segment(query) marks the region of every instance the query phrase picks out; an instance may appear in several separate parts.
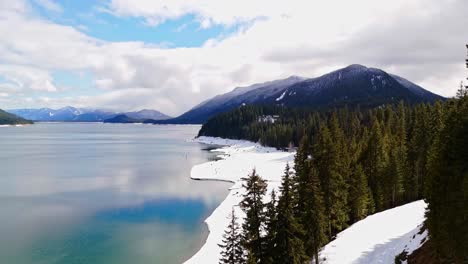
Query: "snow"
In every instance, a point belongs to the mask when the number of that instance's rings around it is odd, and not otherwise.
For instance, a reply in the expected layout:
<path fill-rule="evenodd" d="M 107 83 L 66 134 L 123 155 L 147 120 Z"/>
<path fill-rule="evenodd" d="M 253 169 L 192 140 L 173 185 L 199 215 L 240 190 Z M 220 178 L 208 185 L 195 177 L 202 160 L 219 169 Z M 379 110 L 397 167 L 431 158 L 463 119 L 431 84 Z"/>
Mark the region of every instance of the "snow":
<path fill-rule="evenodd" d="M 258 174 L 268 181 L 269 192 L 278 187 L 287 162 L 292 168 L 295 153 L 280 151 L 273 148 L 264 147 L 256 143 L 246 141 L 207 137 L 201 137 L 192 141 L 205 144 L 224 146 L 210 151 L 218 153 L 220 160 L 207 162 L 194 166 L 191 171 L 191 178 L 201 180 L 214 180 L 227 181 L 233 183 L 226 198 L 205 221 L 209 230 L 209 235 L 201 249 L 185 263 L 190 264 L 202 264 L 218 263 L 220 256 L 220 249 L 218 245 L 221 241 L 224 231 L 228 224 L 230 212 L 233 207 L 241 222 L 244 215 L 238 206 L 244 192 L 242 185 L 241 178 L 246 176 L 255 168 Z M 420 234 L 418 233 L 423 222 L 426 204 L 421 200 L 372 215 L 354 224 L 337 235 L 336 239 L 325 246 L 321 251 L 320 255 L 321 263 L 334 264 L 357 263 L 394 263 L 395 256 L 399 254 L 404 250 L 409 254 L 421 246 L 427 237 L 427 231 Z"/>
<path fill-rule="evenodd" d="M 264 147 L 256 143 L 246 141 L 207 137 L 200 137 L 193 141 L 206 144 L 225 146 L 211 151 L 218 153 L 221 160 L 208 162 L 194 166 L 191 171 L 191 178 L 203 180 L 219 180 L 231 182 L 233 183 L 226 198 L 205 221 L 208 226 L 210 232 L 206 241 L 202 248 L 191 258 L 184 263 L 205 264 L 218 263 L 220 256 L 220 249 L 218 245 L 221 241 L 223 233 L 229 222 L 228 217 L 231 211 L 231 208 L 235 207 L 237 217 L 244 217 L 241 211 L 237 206 L 241 200 L 243 192 L 241 178 L 246 176 L 255 168 L 258 174 L 268 181 L 269 192 L 270 190 L 278 187 L 285 167 L 288 161 L 292 167 L 295 153 L 279 151 L 273 148 Z"/>
<path fill-rule="evenodd" d="M 280 96 L 281 97 L 276 98 L 276 101 L 279 101 L 283 99 L 287 91 L 287 90 L 283 92 Z"/>
<path fill-rule="evenodd" d="M 424 201 L 420 200 L 372 215 L 354 224 L 345 230 L 338 234 L 336 239 L 325 246 L 320 253 L 320 258 L 323 263 L 333 264 L 338 263 L 342 264 L 349 263 L 357 264 L 362 263 L 394 263 L 395 256 L 399 254 L 404 250 L 410 254 L 425 242 L 427 235 L 427 231 L 418 234 L 424 220 L 424 216 L 426 205 Z"/>

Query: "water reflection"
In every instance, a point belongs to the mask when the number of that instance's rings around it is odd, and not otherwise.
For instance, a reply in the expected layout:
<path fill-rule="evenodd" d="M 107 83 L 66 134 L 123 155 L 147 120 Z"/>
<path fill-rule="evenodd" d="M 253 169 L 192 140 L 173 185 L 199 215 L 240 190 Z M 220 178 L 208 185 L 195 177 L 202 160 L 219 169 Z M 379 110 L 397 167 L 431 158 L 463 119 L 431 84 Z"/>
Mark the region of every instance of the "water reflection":
<path fill-rule="evenodd" d="M 188 178 L 191 166 L 213 158 L 212 154 L 203 150 L 203 146 L 185 141 L 195 135 L 199 128 L 195 126 L 167 126 L 84 124 L 39 124 L 25 127 L 6 127 L 0 129 L 0 165 L 2 169 L 0 180 L 0 263 L 127 263 L 131 261 L 139 263 L 178 263 L 194 253 L 206 237 L 206 227 L 201 223 L 226 195 L 228 184 L 217 182 L 202 182 L 192 181 Z"/>

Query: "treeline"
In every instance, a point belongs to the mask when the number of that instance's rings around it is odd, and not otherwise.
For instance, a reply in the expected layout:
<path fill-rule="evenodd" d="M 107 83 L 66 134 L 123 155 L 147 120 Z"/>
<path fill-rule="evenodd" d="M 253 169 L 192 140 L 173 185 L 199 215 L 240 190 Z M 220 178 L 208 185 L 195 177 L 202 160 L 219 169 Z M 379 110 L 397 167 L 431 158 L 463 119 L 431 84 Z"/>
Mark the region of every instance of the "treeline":
<path fill-rule="evenodd" d="M 390 105 L 372 109 L 344 108 L 321 112 L 304 109 L 290 109 L 279 107 L 245 106 L 231 112 L 222 114 L 210 120 L 200 131 L 199 135 L 214 136 L 236 139 L 246 139 L 282 149 L 291 146 L 299 146 L 298 155 L 315 157 L 315 168 L 324 176 L 327 171 L 319 166 L 332 165 L 336 160 L 336 169 L 331 169 L 345 180 L 356 178 L 349 176 L 364 173 L 372 194 L 370 203 L 373 211 L 379 211 L 422 198 L 427 169 L 427 161 L 428 153 L 435 136 L 441 125 L 444 111 L 443 103 L 437 102 L 433 104 L 422 104 L 414 106 L 404 104 Z M 279 116 L 274 123 L 258 119 L 265 116 Z M 343 186 L 354 185 L 352 181 Z"/>
<path fill-rule="evenodd" d="M 240 205 L 247 215 L 237 242 L 237 252 L 242 252 L 235 262 L 223 257 L 221 263 L 300 263 L 317 257 L 319 249 L 346 227 L 368 215 L 426 197 L 429 204 L 427 219 L 431 242 L 435 246 L 434 257 L 442 263 L 462 263 L 467 260 L 468 222 L 468 175 L 468 104 L 466 89 L 461 89 L 457 100 L 410 106 L 403 103 L 365 110 L 344 108 L 326 112 L 312 112 L 274 107 L 242 107 L 230 113 L 223 114 L 210 120 L 200 131 L 200 135 L 205 135 L 247 139 L 282 148 L 291 145 L 298 146 L 295 160 L 294 173 L 286 169 L 277 202 L 274 192 L 269 203 L 263 203 L 266 192 L 266 182 L 254 172 L 245 180 L 244 188 L 248 191 Z M 262 117 L 278 115 L 273 123 Z M 230 255 L 224 243 L 224 256 Z"/>

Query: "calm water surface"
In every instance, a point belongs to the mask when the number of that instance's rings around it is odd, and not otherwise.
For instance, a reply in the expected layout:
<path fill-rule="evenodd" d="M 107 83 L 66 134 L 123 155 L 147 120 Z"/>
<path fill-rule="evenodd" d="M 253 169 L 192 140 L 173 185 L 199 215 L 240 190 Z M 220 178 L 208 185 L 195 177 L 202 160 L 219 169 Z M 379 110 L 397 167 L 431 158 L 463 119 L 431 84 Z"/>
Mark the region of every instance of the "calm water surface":
<path fill-rule="evenodd" d="M 31 126 L 0 127 L 0 263 L 16 264 L 87 263 L 131 263 L 135 264 L 156 263 L 180 263 L 196 252 L 207 237 L 207 228 L 202 222 L 226 196 L 228 184 L 220 182 L 194 181 L 189 179 L 191 166 L 214 158 L 212 154 L 204 150 L 206 146 L 185 141 L 194 137 L 199 130 L 199 126 L 164 126 L 120 124 L 39 123 Z"/>

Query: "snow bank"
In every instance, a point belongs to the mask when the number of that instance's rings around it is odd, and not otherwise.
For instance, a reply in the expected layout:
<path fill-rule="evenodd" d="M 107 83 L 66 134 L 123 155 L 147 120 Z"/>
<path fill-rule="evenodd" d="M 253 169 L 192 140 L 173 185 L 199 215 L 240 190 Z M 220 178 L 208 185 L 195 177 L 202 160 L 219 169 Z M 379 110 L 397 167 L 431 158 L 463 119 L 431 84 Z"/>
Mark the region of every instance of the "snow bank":
<path fill-rule="evenodd" d="M 352 264 L 363 263 L 394 263 L 395 256 L 399 254 L 404 250 L 409 254 L 419 247 L 425 242 L 427 235 L 427 230 L 421 234 L 418 233 L 423 222 L 426 205 L 424 201 L 421 200 L 372 215 L 354 224 L 345 230 L 338 234 L 336 239 L 324 247 L 320 254 L 320 258 L 323 263 L 335 264 L 354 263 Z"/>
<path fill-rule="evenodd" d="M 295 153 L 279 151 L 273 148 L 264 147 L 256 143 L 240 140 L 232 140 L 219 138 L 205 137 L 201 137 L 194 140 L 196 142 L 213 145 L 226 146 L 210 151 L 219 153 L 220 160 L 208 162 L 194 166 L 191 171 L 191 178 L 202 180 L 220 180 L 234 182 L 227 197 L 214 211 L 205 221 L 208 226 L 210 232 L 206 241 L 202 248 L 190 259 L 184 263 L 205 264 L 218 263 L 220 256 L 220 249 L 218 245 L 221 242 L 224 231 L 228 224 L 231 208 L 235 207 L 236 213 L 241 218 L 243 214 L 237 206 L 242 198 L 243 192 L 241 178 L 246 176 L 255 168 L 258 174 L 268 181 L 269 190 L 278 186 L 285 167 L 288 161 L 292 167 Z"/>
<path fill-rule="evenodd" d="M 210 151 L 218 153 L 220 160 L 208 162 L 194 166 L 191 171 L 191 178 L 202 180 L 219 180 L 232 182 L 233 184 L 226 198 L 205 221 L 210 231 L 207 240 L 201 249 L 190 259 L 184 263 L 189 264 L 213 264 L 218 263 L 220 256 L 220 249 L 218 245 L 222 240 L 222 236 L 228 224 L 231 208 L 235 207 L 237 217 L 244 216 L 238 205 L 242 198 L 241 178 L 246 176 L 255 168 L 260 176 L 268 181 L 269 191 L 279 186 L 287 162 L 292 166 L 295 153 L 279 151 L 273 148 L 263 147 L 256 143 L 248 141 L 206 137 L 201 137 L 194 140 L 196 142 L 213 145 L 225 146 Z M 334 264 L 357 263 L 394 263 L 395 256 L 399 254 L 404 250 L 409 254 L 421 246 L 421 241 L 425 241 L 428 232 L 418 234 L 423 221 L 426 204 L 422 201 L 418 201 L 372 215 L 360 221 L 338 234 L 336 239 L 324 247 L 320 254 L 320 258 L 323 263 Z"/>

